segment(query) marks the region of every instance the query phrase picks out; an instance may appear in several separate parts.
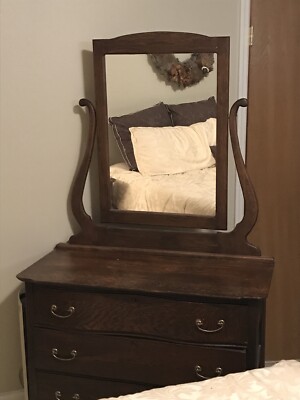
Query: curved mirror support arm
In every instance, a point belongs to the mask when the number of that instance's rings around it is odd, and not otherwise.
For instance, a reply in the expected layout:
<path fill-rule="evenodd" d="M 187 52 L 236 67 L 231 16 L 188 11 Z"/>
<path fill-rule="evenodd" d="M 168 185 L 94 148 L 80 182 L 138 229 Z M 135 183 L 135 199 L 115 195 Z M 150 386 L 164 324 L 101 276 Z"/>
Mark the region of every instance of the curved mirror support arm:
<path fill-rule="evenodd" d="M 233 153 L 236 167 L 244 199 L 244 216 L 240 223 L 238 223 L 232 232 L 226 233 L 222 239 L 226 244 L 226 248 L 231 246 L 236 246 L 237 241 L 238 242 L 249 251 L 260 256 L 260 250 L 256 247 L 247 242 L 247 237 L 253 228 L 257 220 L 258 212 L 258 203 L 254 188 L 248 174 L 242 154 L 240 149 L 237 131 L 237 114 L 239 107 L 247 107 L 248 103 L 247 99 L 243 98 L 236 101 L 231 108 L 229 118 L 229 127 Z"/>
<path fill-rule="evenodd" d="M 240 148 L 239 143 L 237 132 L 237 114 L 239 107 L 247 107 L 248 103 L 247 99 L 243 98 L 236 101 L 233 105 L 230 111 L 229 122 L 230 134 L 232 145 L 235 162 L 239 179 L 241 186 L 244 199 L 245 202 L 244 207 L 244 216 L 241 222 L 236 226 L 235 230 L 238 230 L 240 234 L 246 237 L 250 233 L 254 226 L 257 220 L 258 212 L 258 203 L 254 188 L 247 171 Z"/>
<path fill-rule="evenodd" d="M 76 220 L 82 229 L 83 228 L 92 225 L 92 221 L 90 216 L 86 212 L 83 203 L 83 194 L 85 186 L 87 176 L 90 166 L 94 147 L 95 143 L 96 127 L 96 114 L 95 109 L 91 101 L 85 99 L 81 99 L 78 104 L 82 107 L 87 107 L 89 114 L 89 128 L 86 147 L 84 153 L 84 155 L 75 177 L 71 193 L 71 206 L 73 214 Z"/>

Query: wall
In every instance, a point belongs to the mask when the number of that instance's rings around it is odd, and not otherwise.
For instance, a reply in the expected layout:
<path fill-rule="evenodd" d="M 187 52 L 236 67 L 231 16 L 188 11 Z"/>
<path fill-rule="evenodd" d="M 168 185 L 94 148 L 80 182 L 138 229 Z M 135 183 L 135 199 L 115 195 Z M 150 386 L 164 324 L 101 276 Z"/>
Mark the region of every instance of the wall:
<path fill-rule="evenodd" d="M 91 39 L 96 38 L 106 38 L 140 31 L 165 30 L 197 32 L 210 35 L 230 35 L 232 39 L 231 98 L 236 99 L 238 70 L 239 0 L 185 0 L 184 5 L 178 0 L 88 0 L 2 0 L 0 11 L 0 48 L 1 106 L 0 167 L 0 245 L 0 327 L 0 393 L 16 390 L 20 387 L 19 379 L 20 355 L 17 301 L 19 283 L 15 277 L 17 273 L 52 249 L 57 242 L 67 240 L 75 226 L 69 211 L 68 202 L 69 190 L 78 161 L 82 137 L 82 112 L 76 104 L 81 97 L 93 98 L 92 84 Z M 87 189 L 87 203 L 89 198 Z"/>
<path fill-rule="evenodd" d="M 171 104 L 206 99 L 210 96 L 216 96 L 217 90 L 217 56 L 215 56 L 214 70 L 198 84 L 184 89 L 181 89 L 177 87 L 173 88 L 164 81 L 159 74 L 155 73 L 149 63 L 147 56 L 143 55 L 112 55 L 106 56 L 107 85 L 108 107 L 108 112 L 110 116 L 137 111 L 142 107 L 149 107 L 160 101 Z M 187 59 L 190 54 L 184 55 L 177 55 L 182 60 Z M 120 92 L 126 94 L 126 101 L 120 96 Z M 126 71 L 126 77 L 124 77 L 124 71 Z"/>

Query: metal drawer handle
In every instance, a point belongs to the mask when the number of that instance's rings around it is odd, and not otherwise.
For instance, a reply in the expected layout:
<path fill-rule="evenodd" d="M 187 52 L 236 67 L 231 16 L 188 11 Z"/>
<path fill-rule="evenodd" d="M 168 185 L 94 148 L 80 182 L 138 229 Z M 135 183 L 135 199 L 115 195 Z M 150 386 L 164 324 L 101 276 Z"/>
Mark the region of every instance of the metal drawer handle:
<path fill-rule="evenodd" d="M 52 348 L 52 356 L 56 359 L 62 361 L 72 361 L 76 356 L 77 355 L 77 351 L 76 350 L 72 350 L 70 354 L 71 354 L 71 357 L 67 358 L 62 358 L 58 356 L 58 349 L 56 348 Z"/>
<path fill-rule="evenodd" d="M 201 374 L 202 370 L 202 367 L 200 365 L 196 365 L 195 368 L 196 375 L 202 379 L 204 379 L 204 380 L 212 378 L 213 377 L 208 377 Z M 215 371 L 216 375 L 214 377 L 220 376 L 222 373 L 223 372 L 221 367 L 217 367 Z"/>
<path fill-rule="evenodd" d="M 56 391 L 55 394 L 55 398 L 56 400 L 60 400 L 62 395 L 61 396 L 61 392 L 60 391 Z M 76 393 L 72 396 L 72 399 L 75 400 L 80 400 L 80 395 Z"/>
<path fill-rule="evenodd" d="M 69 313 L 65 315 L 61 315 L 56 313 L 57 307 L 54 303 L 51 307 L 51 312 L 55 317 L 60 318 L 69 318 L 75 311 L 75 307 L 72 306 L 67 309 L 67 313 Z"/>
<path fill-rule="evenodd" d="M 218 328 L 210 330 L 202 328 L 203 324 L 204 326 L 204 321 L 201 319 L 196 319 L 195 323 L 196 323 L 197 328 L 201 331 L 207 333 L 214 333 L 219 331 L 222 330 L 225 325 L 225 321 L 222 319 L 217 322 Z"/>

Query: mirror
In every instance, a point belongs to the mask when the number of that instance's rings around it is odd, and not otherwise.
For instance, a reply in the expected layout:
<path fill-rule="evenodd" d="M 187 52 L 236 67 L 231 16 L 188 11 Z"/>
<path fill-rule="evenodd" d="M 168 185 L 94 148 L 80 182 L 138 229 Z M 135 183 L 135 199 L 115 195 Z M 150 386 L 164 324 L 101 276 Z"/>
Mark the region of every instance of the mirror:
<path fill-rule="evenodd" d="M 111 125 L 109 131 L 109 154 L 110 176 L 113 183 L 111 192 L 113 208 L 121 210 L 190 214 L 201 216 L 215 216 L 216 200 L 216 174 L 215 159 L 212 154 L 216 147 L 216 106 L 217 92 L 216 70 L 212 65 L 217 56 L 212 53 L 209 62 L 211 72 L 204 72 L 196 65 L 196 73 L 188 66 L 187 74 L 178 69 L 192 58 L 191 54 L 172 55 L 170 63 L 164 65 L 174 74 L 168 75 L 162 70 L 163 64 L 156 64 L 164 55 L 155 55 L 155 64 L 152 63 L 152 56 L 142 55 L 106 55 L 107 104 Z M 131 133 L 131 126 L 147 124 L 145 129 L 136 129 Z M 127 75 L 120 74 L 120 65 Z M 126 93 L 126 102 L 119 94 Z M 202 77 L 201 86 L 197 80 Z M 183 130 L 177 126 L 184 126 Z M 129 149 L 129 143 L 133 145 Z"/>
<path fill-rule="evenodd" d="M 94 54 L 96 98 L 101 223 L 137 224 L 208 229 L 227 229 L 227 129 L 228 105 L 229 38 L 208 37 L 196 34 L 165 32 L 154 32 L 94 41 Z"/>

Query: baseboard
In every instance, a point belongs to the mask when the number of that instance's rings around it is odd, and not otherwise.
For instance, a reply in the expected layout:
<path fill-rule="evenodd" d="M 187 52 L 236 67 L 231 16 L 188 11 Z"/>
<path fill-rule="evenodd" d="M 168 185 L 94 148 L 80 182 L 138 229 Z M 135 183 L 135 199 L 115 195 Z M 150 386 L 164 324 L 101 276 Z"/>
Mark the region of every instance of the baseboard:
<path fill-rule="evenodd" d="M 16 391 L 8 392 L 4 393 L 0 393 L 0 400 L 24 400 L 25 398 L 24 390 L 20 390 Z"/>
<path fill-rule="evenodd" d="M 270 367 L 277 363 L 279 361 L 272 361 L 268 360 L 270 361 L 265 361 L 265 367 Z"/>

